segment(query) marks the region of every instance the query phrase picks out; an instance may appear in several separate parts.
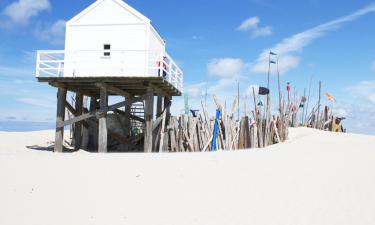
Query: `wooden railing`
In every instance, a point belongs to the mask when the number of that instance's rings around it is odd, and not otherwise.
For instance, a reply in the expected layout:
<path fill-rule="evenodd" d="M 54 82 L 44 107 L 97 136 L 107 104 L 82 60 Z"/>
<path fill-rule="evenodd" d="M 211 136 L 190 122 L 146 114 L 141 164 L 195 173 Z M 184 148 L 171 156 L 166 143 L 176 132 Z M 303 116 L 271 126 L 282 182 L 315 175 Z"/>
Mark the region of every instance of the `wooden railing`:
<path fill-rule="evenodd" d="M 102 71 L 94 76 L 112 76 L 111 71 L 115 71 L 116 75 L 114 76 L 127 77 L 135 76 L 144 77 L 162 77 L 174 87 L 181 92 L 183 91 L 183 72 L 171 56 L 170 56 L 165 52 L 154 51 L 110 50 L 111 56 L 109 57 L 104 56 L 104 51 L 80 51 L 68 52 L 61 50 L 45 50 L 41 51 L 37 51 L 36 72 L 36 77 L 60 77 L 89 76 L 87 71 Z M 84 75 L 79 73 L 83 71 L 87 72 Z M 131 63 L 128 62 L 130 58 Z"/>

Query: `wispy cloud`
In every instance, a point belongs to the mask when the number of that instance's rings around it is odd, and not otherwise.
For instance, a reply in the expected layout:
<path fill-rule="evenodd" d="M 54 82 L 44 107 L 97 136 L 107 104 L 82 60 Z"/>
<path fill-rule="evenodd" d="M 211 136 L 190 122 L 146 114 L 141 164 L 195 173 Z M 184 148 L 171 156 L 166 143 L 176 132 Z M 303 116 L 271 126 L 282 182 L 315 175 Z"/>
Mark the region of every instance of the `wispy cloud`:
<path fill-rule="evenodd" d="M 255 38 L 263 36 L 268 36 L 272 34 L 272 27 L 268 26 L 261 27 L 259 26 L 260 20 L 260 18 L 256 16 L 247 19 L 241 23 L 237 30 L 243 31 L 247 31 L 251 32 L 252 37 Z"/>
<path fill-rule="evenodd" d="M 51 44 L 59 45 L 64 43 L 65 31 L 65 27 L 66 21 L 64 20 L 59 20 L 51 24 L 39 24 L 35 30 L 34 29 L 34 34 L 36 38 L 40 40 L 45 41 Z"/>
<path fill-rule="evenodd" d="M 207 66 L 207 70 L 209 75 L 217 76 L 226 78 L 233 77 L 237 75 L 242 71 L 245 66 L 245 64 L 241 59 L 237 58 L 216 58 L 218 59 L 213 59 L 209 62 Z"/>
<path fill-rule="evenodd" d="M 284 71 L 285 72 L 298 66 L 299 58 L 296 54 L 301 52 L 303 48 L 310 44 L 315 40 L 322 37 L 328 33 L 336 30 L 346 23 L 353 21 L 361 17 L 371 13 L 375 12 L 375 4 L 371 4 L 363 8 L 348 15 L 328 22 L 320 25 L 299 33 L 295 34 L 290 37 L 284 39 L 279 43 L 270 48 L 265 49 L 259 56 L 252 68 L 253 72 L 262 73 L 267 72 L 268 56 L 270 49 L 275 52 L 285 57 L 294 58 L 293 63 L 290 63 L 288 68 L 287 66 Z"/>
<path fill-rule="evenodd" d="M 54 99 L 50 97 L 39 98 L 31 97 L 24 97 L 16 99 L 19 101 L 19 102 L 34 106 L 40 107 L 48 109 L 54 109 L 55 107 L 53 103 L 55 102 L 55 99 Z"/>
<path fill-rule="evenodd" d="M 358 83 L 351 87 L 347 88 L 351 95 L 357 99 L 357 102 L 361 101 L 362 102 L 365 104 L 371 103 L 375 105 L 375 80 L 365 80 L 367 81 L 362 81 Z"/>
<path fill-rule="evenodd" d="M 13 67 L 1 66 L 0 64 L 0 76 L 5 77 L 22 77 L 33 76 L 35 72 L 34 71 L 32 68 L 19 68 Z"/>
<path fill-rule="evenodd" d="M 202 40 L 205 38 L 203 36 L 197 35 L 193 35 L 192 38 L 194 40 Z"/>
<path fill-rule="evenodd" d="M 2 12 L 2 14 L 6 16 L 8 20 L 6 23 L 7 26 L 16 25 L 26 25 L 28 24 L 30 19 L 36 16 L 40 13 L 51 9 L 51 5 L 49 1 L 50 0 L 19 0 L 17 1 L 12 3 L 5 8 Z"/>

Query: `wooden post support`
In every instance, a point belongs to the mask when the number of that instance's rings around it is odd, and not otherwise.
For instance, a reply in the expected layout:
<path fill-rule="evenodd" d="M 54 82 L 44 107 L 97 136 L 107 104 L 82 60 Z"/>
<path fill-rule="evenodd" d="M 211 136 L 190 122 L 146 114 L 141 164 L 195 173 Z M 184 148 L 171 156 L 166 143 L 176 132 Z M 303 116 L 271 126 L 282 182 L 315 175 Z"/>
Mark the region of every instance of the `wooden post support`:
<path fill-rule="evenodd" d="M 74 124 L 74 137 L 75 141 L 74 144 L 74 148 L 75 150 L 79 150 L 81 148 L 82 138 L 82 121 L 80 121 Z M 82 115 L 83 111 L 83 94 L 78 92 L 77 91 L 75 98 L 75 109 L 77 114 L 76 116 Z"/>
<path fill-rule="evenodd" d="M 106 153 L 107 151 L 107 141 L 108 135 L 107 135 L 106 112 L 102 112 L 104 113 L 99 116 L 99 125 L 98 150 L 99 153 Z M 107 90 L 105 87 L 101 87 L 100 90 L 100 108 L 101 110 L 105 110 L 108 105 L 108 101 Z"/>
<path fill-rule="evenodd" d="M 125 136 L 130 136 L 131 134 L 131 109 L 132 105 L 130 104 L 125 106 L 125 122 L 124 120 L 125 124 L 123 125 L 125 125 L 124 130 L 125 128 Z M 127 97 L 126 96 L 125 101 L 131 101 L 132 98 Z"/>
<path fill-rule="evenodd" d="M 157 96 L 157 100 L 156 113 L 156 117 L 160 117 L 163 111 L 163 100 L 162 96 Z"/>
<path fill-rule="evenodd" d="M 144 152 L 151 153 L 153 149 L 153 139 L 152 134 L 153 130 L 153 117 L 154 99 L 154 95 L 153 90 L 149 88 L 147 91 L 147 95 L 145 101 L 145 112 L 146 128 L 144 138 Z"/>
<path fill-rule="evenodd" d="M 55 141 L 54 152 L 63 152 L 64 128 L 65 127 L 59 127 L 59 124 L 63 123 L 65 118 L 65 105 L 67 90 L 65 87 L 60 87 L 58 88 L 57 99 L 57 111 L 56 126 Z"/>
<path fill-rule="evenodd" d="M 166 96 L 164 99 L 164 108 L 166 111 L 166 120 L 168 125 L 169 125 L 168 122 L 169 122 L 171 117 L 171 113 L 170 111 L 171 107 L 170 107 L 172 103 L 171 104 L 172 98 L 172 96 Z"/>

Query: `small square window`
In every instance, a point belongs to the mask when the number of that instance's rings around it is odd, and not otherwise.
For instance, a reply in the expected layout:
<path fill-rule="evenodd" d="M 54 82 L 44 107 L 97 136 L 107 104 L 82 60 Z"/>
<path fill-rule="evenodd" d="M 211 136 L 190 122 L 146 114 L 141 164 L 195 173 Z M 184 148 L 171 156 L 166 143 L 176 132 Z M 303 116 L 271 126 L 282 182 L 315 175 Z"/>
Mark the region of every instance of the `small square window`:
<path fill-rule="evenodd" d="M 104 56 L 106 57 L 110 57 L 111 55 L 111 51 L 110 53 L 111 49 L 111 45 L 109 44 L 105 44 L 103 45 L 104 49 Z"/>

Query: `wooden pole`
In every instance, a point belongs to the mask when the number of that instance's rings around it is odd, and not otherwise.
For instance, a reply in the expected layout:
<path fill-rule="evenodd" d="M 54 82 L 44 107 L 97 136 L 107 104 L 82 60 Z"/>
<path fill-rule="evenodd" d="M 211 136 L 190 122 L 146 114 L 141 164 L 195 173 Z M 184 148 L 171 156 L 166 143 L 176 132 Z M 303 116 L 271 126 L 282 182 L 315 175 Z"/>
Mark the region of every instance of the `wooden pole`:
<path fill-rule="evenodd" d="M 319 81 L 319 93 L 318 106 L 317 121 L 315 127 L 315 128 L 319 128 L 320 111 L 320 107 L 321 95 L 321 81 Z"/>
<path fill-rule="evenodd" d="M 147 94 L 145 101 L 145 112 L 146 128 L 144 138 L 144 152 L 151 153 L 153 149 L 153 136 L 152 132 L 153 124 L 153 118 L 154 98 L 154 94 L 152 89 L 148 87 Z"/>
<path fill-rule="evenodd" d="M 131 134 L 131 128 L 132 130 L 131 123 L 131 109 L 132 105 L 130 103 L 128 106 L 128 103 L 125 107 L 125 119 L 124 123 L 125 127 L 125 136 L 130 136 Z M 126 97 L 125 100 L 126 101 L 130 101 L 131 99 L 130 97 Z"/>
<path fill-rule="evenodd" d="M 65 87 L 60 87 L 58 88 L 57 99 L 57 109 L 56 126 L 55 141 L 54 152 L 63 152 L 64 128 L 65 127 L 59 127 L 59 124 L 63 123 L 65 118 L 65 106 L 67 90 Z"/>
<path fill-rule="evenodd" d="M 163 100 L 162 96 L 157 96 L 157 100 L 156 113 L 156 117 L 157 117 L 161 116 L 163 109 Z"/>
<path fill-rule="evenodd" d="M 92 137 L 89 138 L 93 141 L 92 142 L 90 148 L 93 149 L 98 149 L 98 128 L 96 123 L 94 127 L 91 127 L 95 129 L 91 129 L 92 133 Z M 90 112 L 95 112 L 97 109 L 97 99 L 99 98 L 91 96 L 93 97 L 90 98 Z M 89 142 L 90 144 L 90 141 Z"/>
<path fill-rule="evenodd" d="M 74 145 L 74 150 L 78 150 L 81 148 L 82 140 L 82 121 L 81 121 L 74 123 L 74 140 L 75 138 Z M 77 91 L 75 98 L 75 104 L 76 116 L 78 116 L 82 115 L 83 111 L 83 94 L 78 92 Z"/>
<path fill-rule="evenodd" d="M 103 112 L 99 117 L 99 125 L 98 150 L 99 153 L 106 153 L 107 151 L 107 137 L 108 139 L 107 131 L 108 133 L 107 129 L 106 112 Z M 105 87 L 101 87 L 100 90 L 100 110 L 105 110 L 108 105 L 108 99 L 107 90 Z"/>

